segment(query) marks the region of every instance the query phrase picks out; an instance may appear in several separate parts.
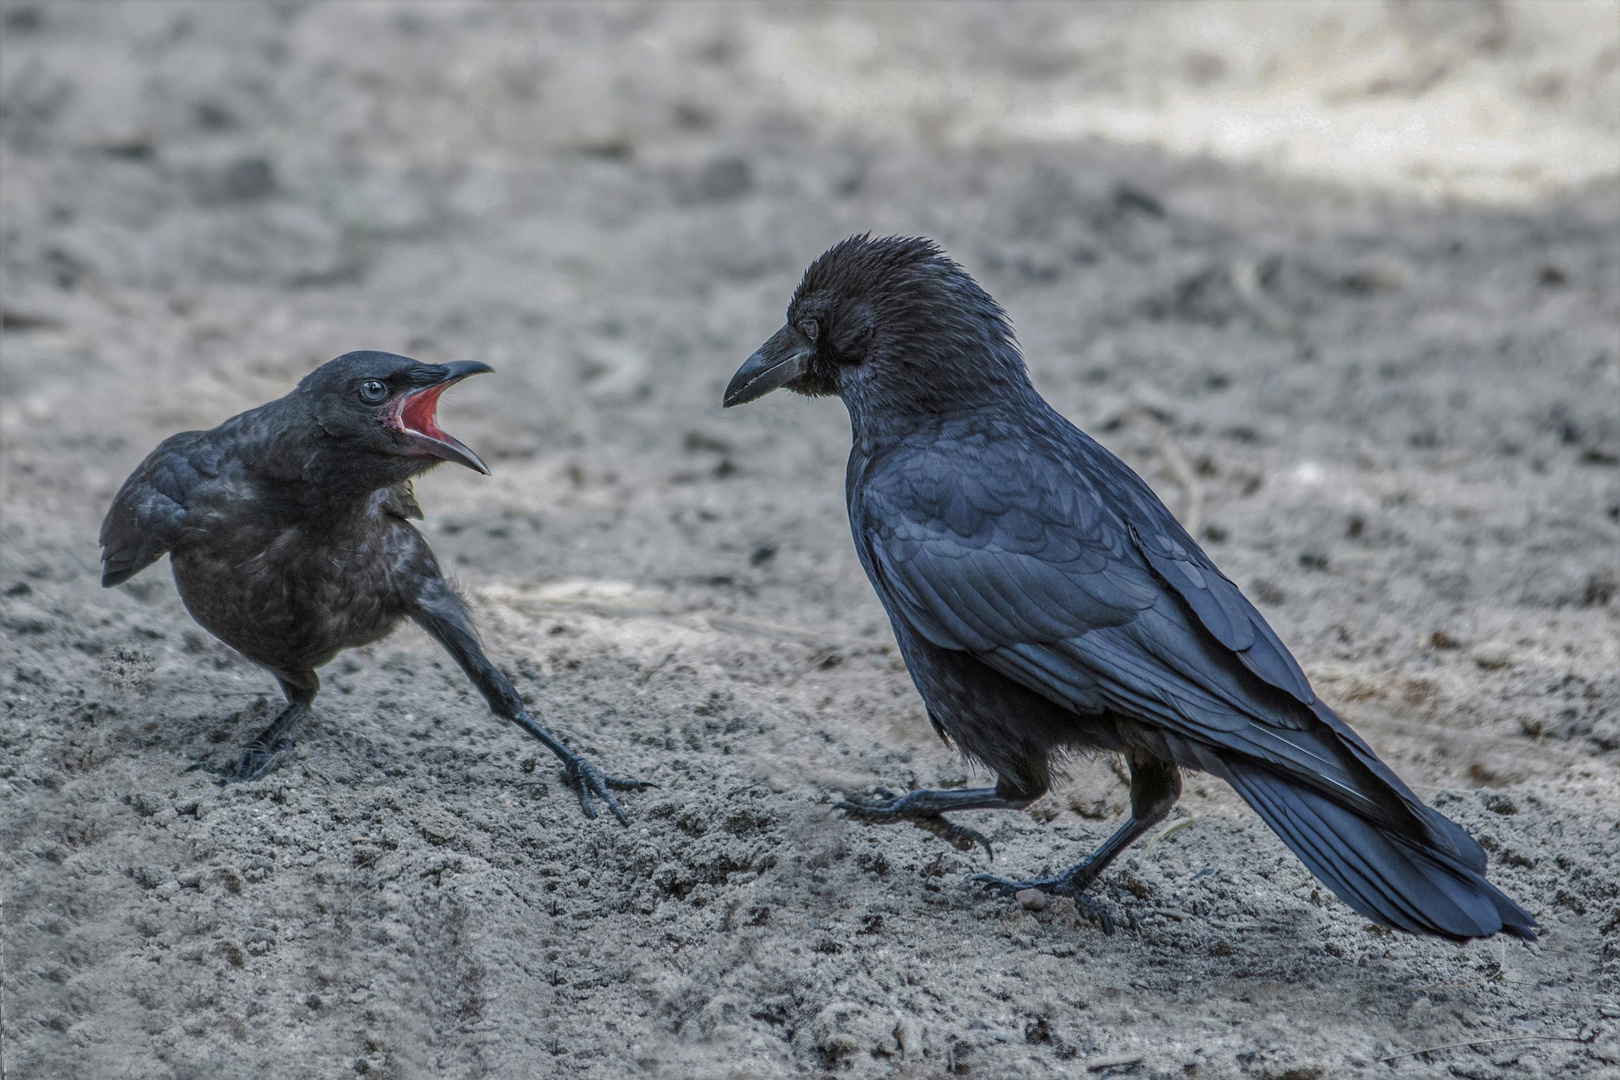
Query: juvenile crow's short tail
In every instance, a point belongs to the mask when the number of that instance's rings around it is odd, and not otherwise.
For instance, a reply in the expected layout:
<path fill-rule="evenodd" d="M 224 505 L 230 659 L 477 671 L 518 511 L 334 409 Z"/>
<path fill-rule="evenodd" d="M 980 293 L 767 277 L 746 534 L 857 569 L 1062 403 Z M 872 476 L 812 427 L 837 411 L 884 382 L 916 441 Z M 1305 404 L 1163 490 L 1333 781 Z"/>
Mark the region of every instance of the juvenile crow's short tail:
<path fill-rule="evenodd" d="M 1350 907 L 1379 924 L 1407 932 L 1464 940 L 1504 932 L 1528 941 L 1536 941 L 1535 920 L 1483 877 L 1483 863 L 1476 867 L 1456 855 L 1380 828 L 1315 792 L 1299 786 L 1255 763 L 1226 759 L 1225 777 L 1298 857 Z"/>

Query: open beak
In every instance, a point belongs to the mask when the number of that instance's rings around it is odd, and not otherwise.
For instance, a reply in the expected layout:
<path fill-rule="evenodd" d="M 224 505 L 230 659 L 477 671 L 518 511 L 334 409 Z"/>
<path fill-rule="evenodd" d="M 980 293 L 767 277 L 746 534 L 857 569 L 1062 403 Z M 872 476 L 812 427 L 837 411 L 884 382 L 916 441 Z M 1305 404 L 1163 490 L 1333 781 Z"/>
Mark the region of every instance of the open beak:
<path fill-rule="evenodd" d="M 486 475 L 490 471 L 476 453 L 439 427 L 436 416 L 437 401 L 444 391 L 458 382 L 473 375 L 493 372 L 493 368 L 479 361 L 461 361 L 418 369 L 416 375 L 433 379 L 428 385 L 410 392 L 401 399 L 397 415 L 400 429 L 420 451 L 432 456 L 462 465 Z"/>
<path fill-rule="evenodd" d="M 789 325 L 784 325 L 737 370 L 724 393 L 723 406 L 728 407 L 753 401 L 809 372 L 813 356 L 813 345 Z"/>

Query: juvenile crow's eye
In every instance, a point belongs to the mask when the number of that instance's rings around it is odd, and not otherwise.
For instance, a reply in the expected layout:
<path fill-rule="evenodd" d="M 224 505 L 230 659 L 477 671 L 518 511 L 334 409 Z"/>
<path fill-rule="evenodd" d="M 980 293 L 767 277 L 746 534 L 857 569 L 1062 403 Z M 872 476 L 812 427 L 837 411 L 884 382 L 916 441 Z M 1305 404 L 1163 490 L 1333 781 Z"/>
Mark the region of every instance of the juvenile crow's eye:
<path fill-rule="evenodd" d="M 819 326 L 814 320 L 806 320 L 799 325 L 800 333 L 812 343 L 817 342 L 819 335 Z"/>
<path fill-rule="evenodd" d="M 366 402 L 375 404 L 385 399 L 387 395 L 387 388 L 381 381 L 373 379 L 362 383 L 359 390 L 360 397 Z"/>

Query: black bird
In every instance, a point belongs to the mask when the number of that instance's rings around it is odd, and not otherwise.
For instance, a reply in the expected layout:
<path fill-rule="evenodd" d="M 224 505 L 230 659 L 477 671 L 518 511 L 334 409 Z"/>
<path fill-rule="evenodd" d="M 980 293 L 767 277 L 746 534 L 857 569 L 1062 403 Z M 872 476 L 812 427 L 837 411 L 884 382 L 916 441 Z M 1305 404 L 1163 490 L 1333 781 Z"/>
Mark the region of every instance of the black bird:
<path fill-rule="evenodd" d="M 846 476 L 847 506 L 859 558 L 891 619 L 896 639 L 938 734 L 996 773 L 996 787 L 857 798 L 838 804 L 850 817 L 869 822 L 912 821 L 965 847 L 982 836 L 944 819 L 942 811 L 1026 806 L 1049 789 L 1053 757 L 1069 750 L 1123 754 L 1131 770 L 1131 817 L 1087 860 L 1049 881 L 976 880 L 1003 894 L 1030 887 L 1073 897 L 1111 931 L 1107 910 L 1080 895 L 1121 852 L 1167 814 L 1180 794 L 1180 769 L 1201 769 L 1232 785 L 1317 877 L 1355 910 L 1385 927 L 1461 940 L 1505 932 L 1533 941 L 1535 920 L 1485 880 L 1486 854 L 1467 832 L 1422 802 L 1314 692 L 1299 666 L 1266 622 L 1131 469 L 1056 412 L 1032 387 L 1004 309 L 928 239 L 860 237 L 839 242 L 811 265 L 789 303 L 787 323 L 739 369 L 724 394 L 726 407 L 751 401 L 779 387 L 845 401 L 854 440 Z"/>
<path fill-rule="evenodd" d="M 611 790 L 644 786 L 605 775 L 533 719 L 509 680 L 485 657 L 465 604 L 442 574 L 425 539 L 407 520 L 422 517 L 409 481 L 445 460 L 488 474 L 478 455 L 437 426 L 436 404 L 444 390 L 469 376 L 494 370 L 474 360 L 433 366 L 385 352 L 359 351 L 342 355 L 311 372 L 290 394 L 203 431 L 183 432 L 166 440 L 125 480 L 100 530 L 104 587 L 117 586 L 169 552 L 174 579 L 189 612 L 207 631 L 274 674 L 289 704 L 227 769 L 197 764 L 229 781 L 253 780 L 270 771 L 293 745 L 290 734 L 310 709 L 320 684 L 315 670 L 344 650 L 381 640 L 408 616 L 448 650 L 497 715 L 516 723 L 556 755 L 587 816 L 595 818 L 594 798 L 600 798 L 623 824 L 627 816 Z"/>

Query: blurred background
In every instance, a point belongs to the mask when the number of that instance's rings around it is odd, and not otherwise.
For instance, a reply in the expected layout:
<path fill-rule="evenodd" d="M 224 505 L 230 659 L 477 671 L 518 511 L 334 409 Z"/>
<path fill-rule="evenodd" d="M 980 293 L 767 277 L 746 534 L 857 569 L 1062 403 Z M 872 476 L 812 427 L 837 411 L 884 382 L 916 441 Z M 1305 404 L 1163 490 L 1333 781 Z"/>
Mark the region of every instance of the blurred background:
<path fill-rule="evenodd" d="M 194 423 L 262 396 L 337 348 L 326 323 L 291 311 L 337 298 L 351 324 L 362 306 L 392 346 L 427 354 L 472 349 L 531 365 L 562 365 L 591 398 L 644 388 L 659 360 L 626 343 L 624 327 L 651 319 L 679 350 L 723 340 L 777 306 L 791 273 L 842 231 L 914 229 L 954 243 L 1018 197 L 1048 206 L 995 221 L 1014 237 L 1039 235 L 1059 192 L 938 191 L 947 178 L 1016 158 L 1070 161 L 1047 171 L 1048 187 L 1099 182 L 1071 151 L 1236 167 L 1254 178 L 1318 184 L 1327 204 L 1352 191 L 1428 205 L 1523 210 L 1613 182 L 1620 173 L 1620 23 L 1609 0 L 1339 3 L 700 4 L 356 3 L 66 3 L 7 5 L 4 80 L 7 345 L 6 438 L 36 424 L 107 432 L 103 409 L 157 409 L 165 424 Z M 91 297 L 163 297 L 132 336 L 100 332 L 118 309 Z M 533 450 L 534 437 L 508 430 L 496 452 Z M 256 288 L 275 288 L 291 306 L 240 300 Z M 529 422 L 558 408 L 547 393 L 526 403 Z M 673 298 L 690 305 L 683 320 L 654 317 Z M 7 484 L 28 447 L 13 444 Z M 109 364 L 120 376 L 82 380 Z"/>

